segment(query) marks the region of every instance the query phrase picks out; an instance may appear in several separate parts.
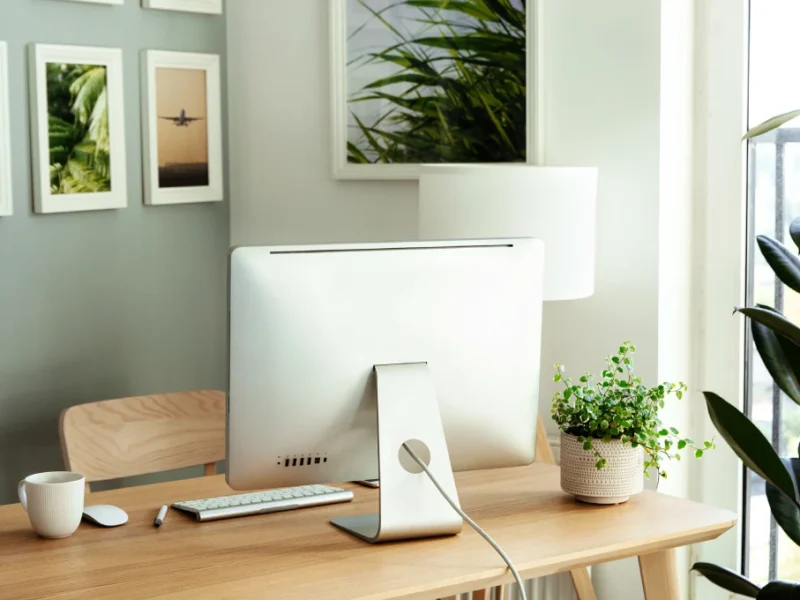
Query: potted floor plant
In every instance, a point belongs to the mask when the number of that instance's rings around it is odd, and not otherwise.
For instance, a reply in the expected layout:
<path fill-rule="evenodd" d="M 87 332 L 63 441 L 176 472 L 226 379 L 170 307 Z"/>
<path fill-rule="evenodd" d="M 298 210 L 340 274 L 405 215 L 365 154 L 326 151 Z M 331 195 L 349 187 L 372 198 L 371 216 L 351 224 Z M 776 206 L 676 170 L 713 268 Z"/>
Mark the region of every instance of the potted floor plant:
<path fill-rule="evenodd" d="M 800 547 L 800 458 L 781 458 L 761 431 L 739 410 L 712 392 L 704 392 L 708 412 L 717 430 L 747 467 L 765 480 L 767 499 L 774 519 L 792 542 Z M 757 350 L 775 383 L 791 400 L 800 405 L 800 328 L 775 309 L 764 305 L 736 309 L 749 319 L 753 339 Z M 797 600 L 800 596 L 800 582 L 773 581 L 761 587 L 739 574 L 715 565 L 703 562 L 694 564 L 693 569 L 724 589 L 742 596 L 764 600 Z M 759 236 L 757 240 L 760 251 L 775 274 L 790 290 L 800 293 L 800 260 L 796 254 L 778 241 L 766 236 Z M 769 120 L 753 128 L 744 138 L 749 138 L 767 132 L 800 115 L 800 111 L 792 111 Z M 789 232 L 794 243 L 800 250 L 800 219 L 796 219 L 790 225 Z"/>
<path fill-rule="evenodd" d="M 689 449 L 700 459 L 705 451 L 715 446 L 708 440 L 698 447 L 692 439 L 681 437 L 677 428 L 664 426 L 657 414 L 669 396 L 682 397 L 687 387 L 682 383 L 665 383 L 649 387 L 634 372 L 633 355 L 637 349 L 629 342 L 624 342 L 615 354 L 606 358 L 606 366 L 598 380 L 588 371 L 576 382 L 566 376 L 564 365 L 557 365 L 554 381 L 563 383 L 564 389 L 553 396 L 552 417 L 561 430 L 561 488 L 580 501 L 597 504 L 620 504 L 643 490 L 643 475 L 648 478 L 652 469 L 659 477 L 667 477 L 664 461 L 671 459 L 680 460 L 682 451 Z"/>

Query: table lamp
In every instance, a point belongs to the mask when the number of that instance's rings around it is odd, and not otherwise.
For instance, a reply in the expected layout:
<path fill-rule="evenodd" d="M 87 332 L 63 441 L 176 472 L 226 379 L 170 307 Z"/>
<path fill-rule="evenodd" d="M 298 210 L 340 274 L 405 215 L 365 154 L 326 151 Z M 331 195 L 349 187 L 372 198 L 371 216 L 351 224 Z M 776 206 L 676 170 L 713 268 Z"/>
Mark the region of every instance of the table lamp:
<path fill-rule="evenodd" d="M 520 164 L 486 165 L 451 164 L 421 165 L 419 187 L 419 238 L 429 240 L 511 237 L 532 237 L 542 239 L 545 245 L 545 269 L 543 297 L 545 301 L 574 299 L 589 297 L 594 292 L 597 168 L 549 167 Z"/>

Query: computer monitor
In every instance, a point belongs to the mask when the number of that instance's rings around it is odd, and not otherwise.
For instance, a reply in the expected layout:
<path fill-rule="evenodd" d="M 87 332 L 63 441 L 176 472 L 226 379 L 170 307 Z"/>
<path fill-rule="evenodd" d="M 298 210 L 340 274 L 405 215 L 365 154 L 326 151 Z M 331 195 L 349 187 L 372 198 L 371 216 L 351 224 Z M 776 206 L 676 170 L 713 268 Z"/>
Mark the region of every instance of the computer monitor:
<path fill-rule="evenodd" d="M 401 446 L 408 440 L 448 492 L 457 497 L 452 471 L 527 465 L 534 457 L 538 404 L 544 247 L 541 241 L 530 239 L 492 240 L 280 247 L 237 247 L 230 253 L 229 290 L 229 383 L 227 433 L 227 482 L 233 489 L 254 489 L 380 478 L 380 514 L 336 519 L 334 524 L 371 542 L 459 532 L 462 522 Z"/>

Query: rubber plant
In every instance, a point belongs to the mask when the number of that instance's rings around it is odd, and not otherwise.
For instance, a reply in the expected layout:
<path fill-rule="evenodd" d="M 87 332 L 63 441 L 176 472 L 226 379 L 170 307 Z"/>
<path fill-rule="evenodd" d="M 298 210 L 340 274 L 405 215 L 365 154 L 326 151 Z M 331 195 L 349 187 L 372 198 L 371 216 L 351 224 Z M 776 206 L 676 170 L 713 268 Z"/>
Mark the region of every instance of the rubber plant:
<path fill-rule="evenodd" d="M 746 466 L 765 480 L 767 497 L 773 517 L 791 541 L 800 546 L 800 449 L 797 458 L 781 458 L 761 431 L 741 411 L 712 392 L 704 392 L 709 416 L 720 434 Z M 735 309 L 749 320 L 755 346 L 774 382 L 792 400 L 800 406 L 800 328 L 775 309 L 764 304 Z M 761 587 L 737 573 L 716 565 L 700 562 L 692 567 L 718 586 L 742 596 L 764 600 L 800 600 L 800 582 L 774 581 Z M 800 258 L 791 250 L 776 240 L 766 236 L 758 236 L 757 240 L 760 251 L 779 280 L 796 293 L 800 293 Z M 745 139 L 765 133 L 800 115 L 800 111 L 794 111 L 773 118 L 751 129 Z M 790 238 L 800 250 L 800 217 L 790 224 Z"/>

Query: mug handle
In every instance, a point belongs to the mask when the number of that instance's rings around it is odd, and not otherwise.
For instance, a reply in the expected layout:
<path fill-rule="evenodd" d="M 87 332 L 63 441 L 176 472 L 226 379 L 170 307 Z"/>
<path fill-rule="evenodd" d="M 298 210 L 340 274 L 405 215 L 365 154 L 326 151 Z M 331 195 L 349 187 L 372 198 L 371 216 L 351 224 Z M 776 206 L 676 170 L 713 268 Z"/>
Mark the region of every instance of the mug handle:
<path fill-rule="evenodd" d="M 25 480 L 21 480 L 18 485 L 18 496 L 20 500 L 22 506 L 27 512 L 27 498 L 25 488 L 25 484 L 26 484 Z"/>

